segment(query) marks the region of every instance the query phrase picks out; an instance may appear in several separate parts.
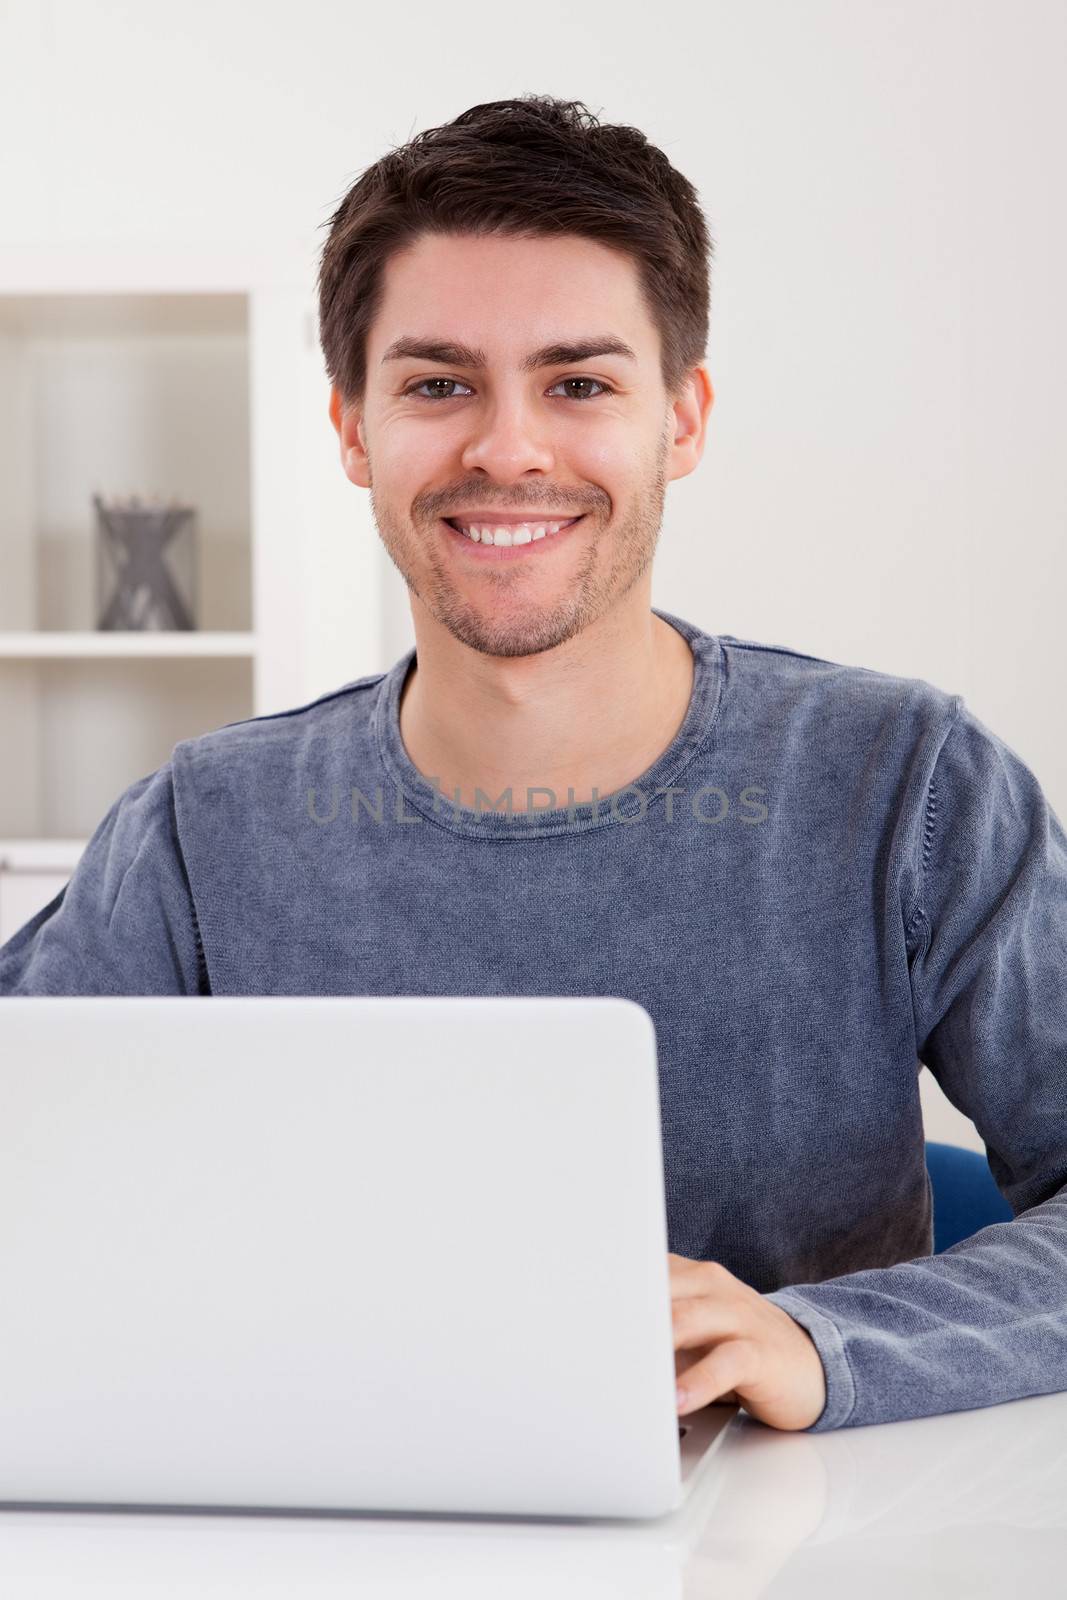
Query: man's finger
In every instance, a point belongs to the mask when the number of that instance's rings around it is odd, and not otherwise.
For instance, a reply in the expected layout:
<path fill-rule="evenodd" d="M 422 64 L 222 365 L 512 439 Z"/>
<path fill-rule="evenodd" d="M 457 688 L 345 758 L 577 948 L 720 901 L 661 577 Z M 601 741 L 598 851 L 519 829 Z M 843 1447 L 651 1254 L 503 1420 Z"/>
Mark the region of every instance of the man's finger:
<path fill-rule="evenodd" d="M 684 1388 L 684 1374 L 701 1360 L 706 1351 L 675 1351 L 675 1369 L 676 1383 Z M 712 1403 L 735 1404 L 741 1404 L 740 1400 L 735 1390 L 731 1390 L 719 1397 L 719 1401 Z"/>
<path fill-rule="evenodd" d="M 672 1330 L 675 1350 L 690 1349 L 739 1334 L 737 1311 L 732 1304 L 716 1301 L 705 1296 L 679 1299 L 672 1302 Z"/>
<path fill-rule="evenodd" d="M 687 1258 L 674 1253 L 668 1252 L 668 1264 L 672 1276 L 678 1273 L 683 1273 L 687 1269 L 700 1266 L 701 1262 L 692 1258 Z"/>
<path fill-rule="evenodd" d="M 743 1403 L 736 1398 L 738 1389 L 752 1378 L 752 1341 L 741 1339 L 728 1339 L 714 1348 L 709 1354 L 686 1371 L 679 1381 L 679 1387 L 686 1392 L 686 1400 L 678 1404 L 677 1415 L 686 1415 L 709 1404 L 724 1401 L 726 1396 L 731 1394 L 735 1396 L 734 1403 Z"/>
<path fill-rule="evenodd" d="M 672 1299 L 683 1299 L 701 1295 L 712 1294 L 734 1282 L 732 1275 L 719 1262 L 700 1262 L 668 1257 L 670 1290 Z"/>

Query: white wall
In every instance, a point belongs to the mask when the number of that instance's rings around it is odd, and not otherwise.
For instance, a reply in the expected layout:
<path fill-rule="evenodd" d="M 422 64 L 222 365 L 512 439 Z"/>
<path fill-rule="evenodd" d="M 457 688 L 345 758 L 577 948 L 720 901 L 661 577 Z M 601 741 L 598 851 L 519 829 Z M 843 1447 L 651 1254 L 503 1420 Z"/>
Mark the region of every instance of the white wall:
<path fill-rule="evenodd" d="M 638 124 L 698 186 L 717 242 L 709 362 L 717 392 L 706 457 L 698 473 L 670 488 L 653 602 L 714 629 L 931 681 L 957 693 L 1036 770 L 1060 816 L 1067 817 L 1067 742 L 1063 739 L 1065 523 L 1065 182 L 1067 10 L 1058 0 L 928 0 L 680 1 L 664 12 L 618 0 L 550 0 L 521 10 L 481 0 L 374 8 L 333 0 L 251 6 L 236 0 L 9 0 L 0 10 L 0 248 L 13 260 L 69 251 L 86 267 L 209 248 L 312 284 L 326 219 L 356 174 L 391 146 L 477 102 L 533 90 L 582 99 L 601 117 Z M 380 664 L 358 651 L 337 681 L 386 666 L 413 641 L 402 581 L 383 557 Z M 364 494 L 352 488 L 352 537 L 375 539 Z M 950 1114 L 934 1131 L 960 1137 Z"/>

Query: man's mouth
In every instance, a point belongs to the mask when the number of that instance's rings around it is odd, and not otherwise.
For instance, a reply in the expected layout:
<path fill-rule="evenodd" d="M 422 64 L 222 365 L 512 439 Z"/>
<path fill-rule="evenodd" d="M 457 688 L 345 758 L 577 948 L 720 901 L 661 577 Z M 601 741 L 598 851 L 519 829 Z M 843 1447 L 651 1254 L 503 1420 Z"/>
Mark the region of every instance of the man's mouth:
<path fill-rule="evenodd" d="M 474 522 L 461 524 L 448 518 L 442 519 L 443 526 L 459 539 L 471 554 L 490 559 L 511 559 L 525 555 L 541 554 L 583 520 L 584 514 L 578 517 L 493 525 L 489 522 Z"/>

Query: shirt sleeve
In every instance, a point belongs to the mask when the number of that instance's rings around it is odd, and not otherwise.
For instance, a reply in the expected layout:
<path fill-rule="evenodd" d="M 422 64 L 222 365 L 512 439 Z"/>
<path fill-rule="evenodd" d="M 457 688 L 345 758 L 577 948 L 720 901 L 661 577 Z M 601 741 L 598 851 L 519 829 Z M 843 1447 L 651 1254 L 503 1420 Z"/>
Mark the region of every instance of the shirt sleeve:
<path fill-rule="evenodd" d="M 1029 1396 L 1067 1391 L 1067 837 L 1032 771 L 956 697 L 954 715 L 934 766 L 922 818 L 916 904 L 903 908 L 918 1054 L 951 1102 L 974 1122 L 986 1146 L 990 1170 L 1013 1211 L 1013 1220 L 990 1225 L 939 1255 L 774 1291 L 767 1296 L 809 1331 L 824 1364 L 827 1404 L 809 1433 L 985 1407 Z"/>
<path fill-rule="evenodd" d="M 0 948 L 0 996 L 207 994 L 210 986 L 188 877 L 177 834 L 171 763 L 134 782 L 113 804 L 95 830 L 66 886 Z"/>

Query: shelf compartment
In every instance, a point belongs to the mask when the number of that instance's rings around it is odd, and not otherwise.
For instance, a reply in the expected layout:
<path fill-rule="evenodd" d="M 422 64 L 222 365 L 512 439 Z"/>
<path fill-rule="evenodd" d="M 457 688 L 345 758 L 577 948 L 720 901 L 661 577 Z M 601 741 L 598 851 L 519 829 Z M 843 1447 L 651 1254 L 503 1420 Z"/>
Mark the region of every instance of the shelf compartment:
<path fill-rule="evenodd" d="M 250 632 L 252 624 L 250 392 L 249 312 L 247 294 L 87 294 L 0 294 L 0 552 L 4 581 L 0 589 L 0 632 L 94 631 L 96 620 L 96 525 L 92 494 L 176 497 L 197 508 L 198 631 Z"/>
<path fill-rule="evenodd" d="M 123 658 L 0 659 L 0 733 L 4 739 L 0 791 L 0 838 L 10 841 L 88 839 L 113 802 L 133 781 L 158 769 L 169 757 L 175 742 L 253 716 L 253 660 L 244 658 L 159 658 L 140 659 L 135 670 Z"/>

